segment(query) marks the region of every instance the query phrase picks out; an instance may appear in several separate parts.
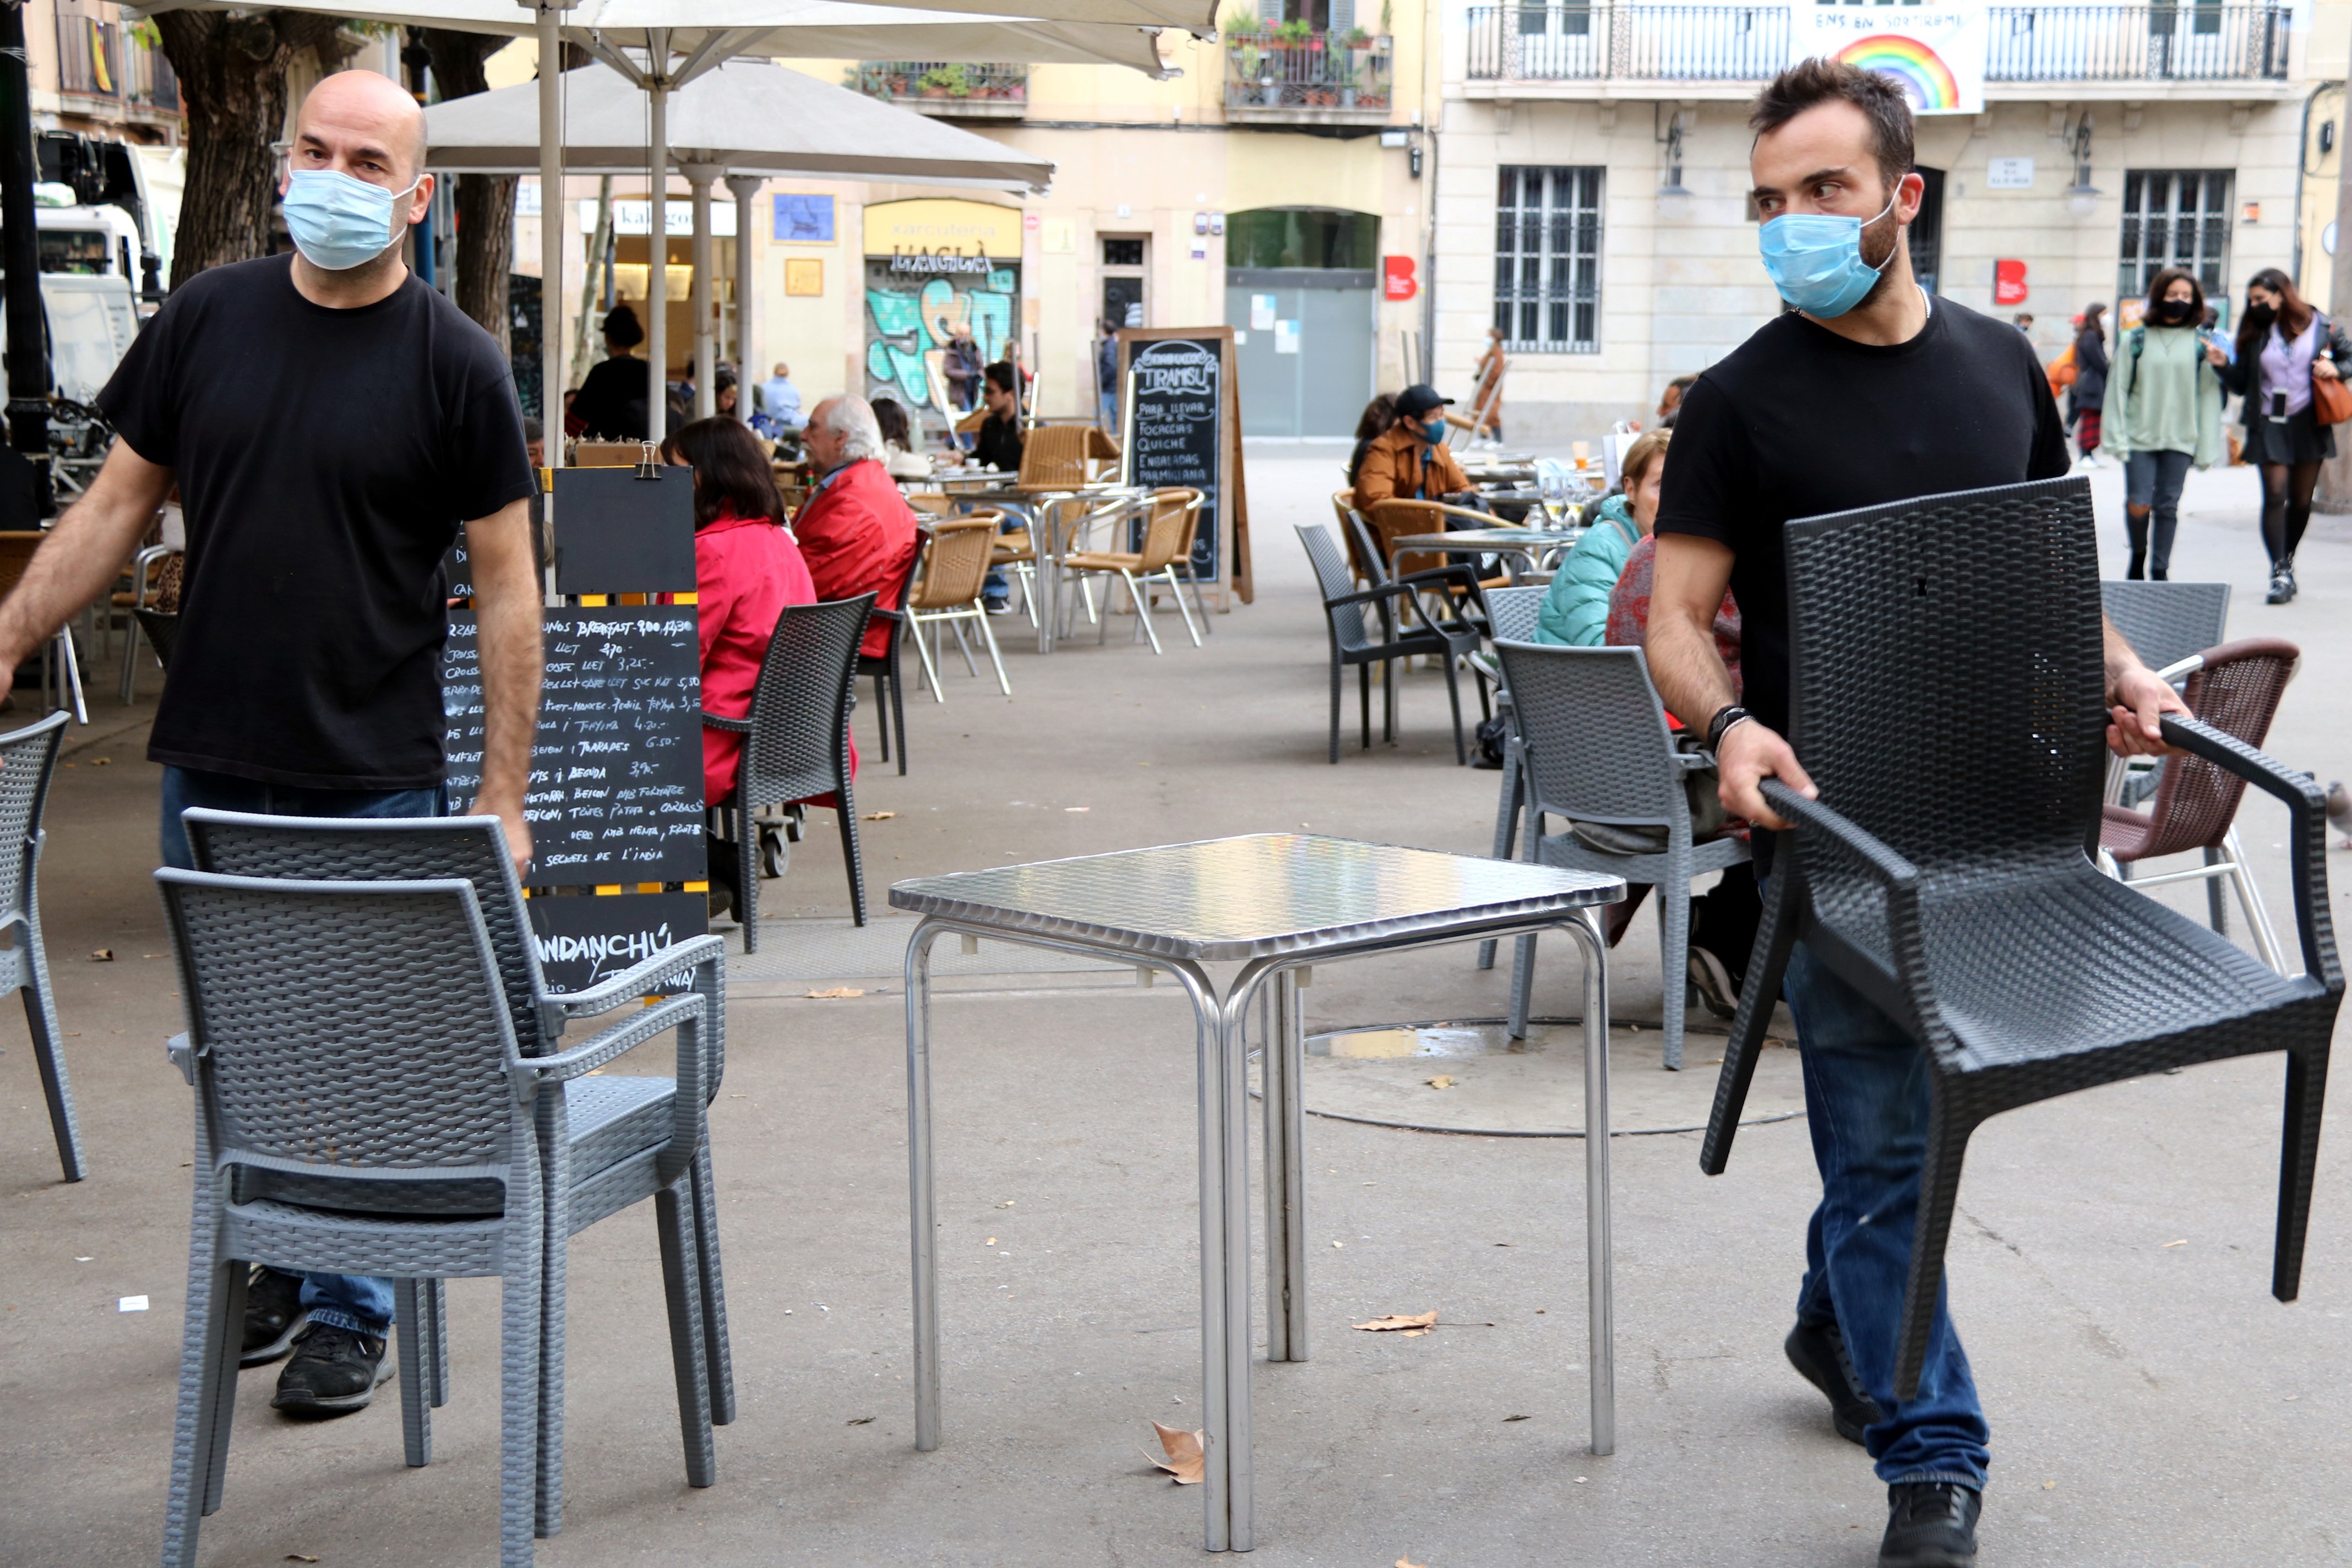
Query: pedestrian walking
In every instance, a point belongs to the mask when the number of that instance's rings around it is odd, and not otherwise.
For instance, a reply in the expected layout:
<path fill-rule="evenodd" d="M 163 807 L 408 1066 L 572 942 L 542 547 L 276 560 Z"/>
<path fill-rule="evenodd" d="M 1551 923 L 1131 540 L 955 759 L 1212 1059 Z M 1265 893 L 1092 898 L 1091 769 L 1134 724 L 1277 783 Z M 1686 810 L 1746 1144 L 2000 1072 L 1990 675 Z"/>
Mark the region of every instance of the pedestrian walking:
<path fill-rule="evenodd" d="M 2095 301 L 2084 310 L 2074 344 L 2076 377 L 2070 390 L 2070 417 L 2078 453 L 2086 464 L 2095 464 L 2101 441 L 2103 408 L 2110 365 L 2104 331 L 2105 305 Z"/>
<path fill-rule="evenodd" d="M 1098 402 L 1098 424 L 1103 430 L 1115 437 L 1118 433 L 1119 399 L 1118 395 L 1119 358 L 1116 326 L 1107 319 L 1102 324 L 1103 333 L 1097 343 L 1096 360 Z"/>
<path fill-rule="evenodd" d="M 2126 467 L 2126 525 L 2131 547 L 2127 578 L 2167 581 L 2180 494 L 2189 468 L 2208 468 L 2223 455 L 2221 419 L 2227 352 L 2200 326 L 2207 308 L 2200 281 L 2185 268 L 2165 268 L 2150 280 L 2142 323 L 2124 333 L 2117 345 L 2106 388 L 2102 439 Z"/>
<path fill-rule="evenodd" d="M 1757 788 L 1769 776 L 1810 795 L 1814 791 L 1788 740 L 1790 640 L 1783 526 L 1790 519 L 2064 474 L 2070 466 L 2055 404 L 2032 344 L 2012 326 L 1926 293 L 1915 279 L 1906 242 L 1926 189 L 1914 166 L 1913 118 L 1898 84 L 1880 74 L 1815 58 L 1785 69 L 1753 101 L 1750 165 L 1763 265 L 1791 307 L 1697 378 L 1681 401 L 1655 527 L 1654 594 L 1644 647 L 1666 707 L 1704 725 L 1725 809 L 1767 830 L 1786 828 Z M 1990 1436 L 1969 1366 L 1944 1302 L 1937 1302 L 1916 1395 L 1894 1399 L 1896 1340 L 1920 1189 L 1929 1080 L 1920 1043 L 1811 956 L 1801 941 L 1787 966 L 1786 993 L 1796 1018 L 1811 1137 L 1823 1190 L 1806 1235 L 1806 1267 L 1785 1353 L 1828 1398 L 1836 1430 L 1864 1446 L 1889 1493 L 1881 1568 L 1972 1568 Z M 2181 705 L 2110 629 L 2105 642 L 2113 744 L 2133 753 L 2156 749 L 2158 712 Z M 1713 627 L 1727 586 L 1740 605 L 1743 698 L 1720 658 Z M 1773 833 L 1752 837 L 1758 877 L 1774 873 Z"/>
<path fill-rule="evenodd" d="M 2220 379 L 2229 391 L 2242 395 L 2245 459 L 2259 466 L 2263 493 L 2261 529 L 2272 572 L 2267 603 L 2284 604 L 2295 596 L 2294 556 L 2311 515 L 2314 490 L 2322 463 L 2336 455 L 2334 429 L 2323 418 L 2319 389 L 2326 385 L 2346 397 L 2344 372 L 2352 368 L 2352 341 L 2331 319 L 2303 300 L 2291 279 L 2279 268 L 2264 268 L 2250 280 L 2231 363 L 2220 368 Z"/>

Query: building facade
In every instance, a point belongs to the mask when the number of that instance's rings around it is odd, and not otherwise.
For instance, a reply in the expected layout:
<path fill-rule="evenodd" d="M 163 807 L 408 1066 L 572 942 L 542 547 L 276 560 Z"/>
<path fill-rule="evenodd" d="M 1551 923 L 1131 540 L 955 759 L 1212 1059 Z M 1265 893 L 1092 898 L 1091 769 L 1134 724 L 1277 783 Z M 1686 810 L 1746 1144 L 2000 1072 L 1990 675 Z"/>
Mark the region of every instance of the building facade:
<path fill-rule="evenodd" d="M 1455 2 L 1447 13 L 1438 110 L 1433 338 L 1438 384 L 1465 387 L 1492 327 L 1502 327 L 1510 356 L 1507 434 L 1515 446 L 1597 436 L 1618 418 L 1647 418 L 1668 378 L 1705 368 L 1779 309 L 1759 261 L 1748 199 L 1746 101 L 1789 58 L 1789 6 L 1527 0 L 1508 6 Z M 2267 265 L 2295 270 L 2325 300 L 2330 261 L 2318 241 L 2334 211 L 2333 158 L 2320 173 L 2321 126 L 2342 115 L 2347 6 L 2252 4 L 2063 4 L 1990 6 L 1982 112 L 1921 116 L 1916 142 L 1928 201 L 1911 234 L 1915 266 L 1933 292 L 2004 317 L 2031 312 L 2037 350 L 2049 360 L 2072 338 L 2068 320 L 2089 303 L 2133 300 L 2162 265 L 2191 267 L 2227 315 L 2247 276 Z"/>

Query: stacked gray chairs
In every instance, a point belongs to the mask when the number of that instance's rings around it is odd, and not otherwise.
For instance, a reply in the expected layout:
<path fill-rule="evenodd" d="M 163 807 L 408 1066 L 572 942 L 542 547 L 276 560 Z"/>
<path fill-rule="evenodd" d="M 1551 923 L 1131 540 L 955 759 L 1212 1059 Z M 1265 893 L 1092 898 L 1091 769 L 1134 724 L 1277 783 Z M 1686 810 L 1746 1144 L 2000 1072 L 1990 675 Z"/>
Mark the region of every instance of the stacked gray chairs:
<path fill-rule="evenodd" d="M 14 946 L 0 951 L 0 994 L 20 990 L 34 1056 L 39 1073 L 65 1180 L 77 1183 L 87 1173 L 42 936 L 37 880 L 40 855 L 47 837 L 41 823 L 68 713 L 60 710 L 30 726 L 0 737 L 0 931 L 14 931 Z"/>
<path fill-rule="evenodd" d="M 2186 676 L 2188 661 L 2223 642 L 2230 595 L 2228 584 L 2105 580 L 2099 584 L 2105 616 L 2148 668 L 2167 674 L 2177 687 Z M 2156 794 L 2164 766 L 2163 758 L 2117 759 L 2108 764 L 2108 796 L 2112 805 L 2136 806 Z M 2210 908 L 2216 930 L 2226 930 L 2226 909 L 2217 886 L 2211 889 Z"/>
<path fill-rule="evenodd" d="M 183 815 L 197 869 L 250 878 L 324 881 L 406 881 L 464 879 L 472 888 L 488 938 L 511 1030 L 525 1058 L 553 1056 L 569 1020 L 602 1016 L 653 993 L 683 988 L 704 999 L 691 1075 L 682 1060 L 677 1077 L 607 1075 L 572 1079 L 540 1105 L 537 1126 L 548 1205 L 539 1529 L 550 1536 L 562 1528 L 566 1252 L 569 1237 L 650 1196 L 659 1207 L 684 1195 L 691 1215 L 700 1348 L 712 1425 L 730 1423 L 736 1407 L 707 1124 L 694 1120 L 691 1142 L 676 1144 L 687 1117 L 679 1098 L 691 1077 L 705 1108 L 719 1091 L 725 1068 L 723 944 L 713 936 L 678 943 L 583 991 L 558 994 L 546 990 L 516 875 L 497 818 L 350 819 L 259 816 L 198 808 Z M 429 1280 L 395 1286 L 404 1424 L 410 1463 L 424 1465 L 430 1453 L 429 1409 L 446 1403 L 446 1349 L 441 1286 Z M 708 1436 L 691 1422 L 686 1433 L 689 1474 L 708 1473 Z"/>
<path fill-rule="evenodd" d="M 187 1310 L 163 1559 L 167 1568 L 194 1568 L 200 1520 L 221 1506 L 249 1265 L 417 1279 L 492 1276 L 503 1280 L 499 1537 L 504 1568 L 529 1568 L 537 1513 L 549 1207 L 537 1130 L 562 1086 L 675 1028 L 682 1081 L 674 1100 L 673 1163 L 700 1134 L 703 995 L 672 996 L 559 1055 L 525 1057 L 472 883 L 460 879 L 375 882 L 277 880 L 165 869 L 158 873 L 190 1026 L 172 1055 L 195 1090 L 194 1195 Z M 702 1428 L 701 1484 L 709 1484 L 709 1436 L 702 1357 L 682 1352 L 698 1335 L 694 1229 L 675 1200 L 660 1206 L 661 1248 L 683 1415 Z M 418 1394 L 414 1333 L 400 1356 L 404 1406 Z"/>
<path fill-rule="evenodd" d="M 1396 715 L 1396 661 L 1424 654 L 1437 656 L 1447 686 L 1458 764 L 1468 763 L 1454 655 L 1461 647 L 1475 647 L 1476 633 L 1457 597 L 1434 619 L 1417 595 L 1423 587 L 1462 586 L 1465 598 L 1478 593 L 1475 575 L 1466 567 L 1450 566 L 1357 590 L 1345 556 L 1324 525 L 1295 525 L 1316 573 L 1324 601 L 1331 651 L 1329 762 L 1339 763 L 1343 668 L 1358 668 L 1362 748 L 1370 749 L 1370 666 L 1380 663 L 1385 670 L 1383 740 L 1394 740 Z M 1377 611 L 1377 620 L 1367 622 L 1367 607 Z"/>
<path fill-rule="evenodd" d="M 1525 787 L 1521 773 L 1520 747 L 1516 727 L 1512 723 L 1508 688 L 1498 685 L 1495 698 L 1495 711 L 1503 717 L 1506 726 L 1505 755 L 1500 784 L 1492 858 L 1511 858 Z M 1532 642 L 1549 585 L 1530 585 L 1483 590 L 1483 597 L 1487 609 L 1488 634 L 1496 641 Z M 1490 940 L 1479 943 L 1477 968 L 1492 969 L 1497 944 Z"/>
<path fill-rule="evenodd" d="M 703 725 L 742 734 L 735 791 L 722 808 L 732 816 L 738 863 L 738 911 L 746 953 L 757 951 L 760 811 L 831 792 L 834 795 L 856 926 L 867 921 L 856 814 L 852 787 L 848 729 L 861 642 L 877 597 L 871 592 L 850 600 L 785 607 L 767 649 L 747 717 L 740 720 L 702 712 Z"/>
<path fill-rule="evenodd" d="M 2284 977 L 2211 931 L 2100 874 L 2087 855 L 2100 825 L 2106 717 L 2094 520 L 2088 483 L 2066 478 L 1921 500 L 1788 523 L 1785 533 L 1790 611 L 1793 743 L 1820 794 L 1816 802 L 1767 780 L 1765 798 L 1795 829 L 1776 840 L 1766 906 L 1722 1069 L 1701 1167 L 1722 1171 L 1793 941 L 1892 1018 L 1924 1049 L 1932 1099 L 1894 1394 L 1916 1395 L 1969 1133 L 2000 1110 L 2160 1070 L 2266 1052 L 2286 1054 L 2284 1121 L 2272 1291 L 2283 1301 L 2297 1295 L 2332 1031 L 2344 987 L 2327 910 L 2324 797 L 2313 781 L 2201 721 L 2166 717 L 2168 742 L 2284 800 L 2305 976 Z"/>
<path fill-rule="evenodd" d="M 1695 843 L 1686 778 L 1709 762 L 1704 755 L 1677 750 L 1640 648 L 1589 647 L 1497 641 L 1518 740 L 1526 790 L 1523 860 L 1606 873 L 1654 888 L 1660 906 L 1664 1067 L 1680 1070 L 1686 1007 L 1691 879 L 1748 860 L 1748 844 L 1728 836 Z M 1607 828 L 1664 831 L 1664 847 L 1654 853 L 1615 853 L 1591 846 L 1570 830 L 1546 837 L 1547 815 Z M 1513 1039 L 1526 1037 L 1537 942 L 1531 934 L 1518 939 L 1508 1027 Z"/>

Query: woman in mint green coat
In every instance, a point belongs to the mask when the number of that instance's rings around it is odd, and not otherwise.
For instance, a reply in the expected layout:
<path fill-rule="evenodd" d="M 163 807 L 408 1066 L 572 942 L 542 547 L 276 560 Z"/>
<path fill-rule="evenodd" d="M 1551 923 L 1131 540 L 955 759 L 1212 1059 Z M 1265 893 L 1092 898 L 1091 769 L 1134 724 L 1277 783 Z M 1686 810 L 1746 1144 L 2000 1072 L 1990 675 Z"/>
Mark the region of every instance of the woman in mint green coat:
<path fill-rule="evenodd" d="M 1570 552 L 1553 580 L 1540 611 L 1535 641 L 1569 646 L 1602 646 L 1611 596 L 1634 543 L 1651 531 L 1659 505 L 1664 455 L 1672 431 L 1662 428 L 1642 434 L 1627 449 L 1620 465 L 1623 493 L 1607 498 L 1589 521 L 1586 532 Z"/>

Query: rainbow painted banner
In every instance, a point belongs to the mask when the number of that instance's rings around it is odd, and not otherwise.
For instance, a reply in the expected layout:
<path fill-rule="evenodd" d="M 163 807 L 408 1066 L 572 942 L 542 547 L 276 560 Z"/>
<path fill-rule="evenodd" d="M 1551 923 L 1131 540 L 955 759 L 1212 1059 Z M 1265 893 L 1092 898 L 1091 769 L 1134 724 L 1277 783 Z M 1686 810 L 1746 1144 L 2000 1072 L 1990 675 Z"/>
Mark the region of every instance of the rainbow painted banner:
<path fill-rule="evenodd" d="M 1940 3 L 1937 0 L 1900 7 L 1817 4 L 1801 2 L 1790 6 L 1790 62 L 1822 55 L 1886 74 L 1900 83 L 1916 114 L 1975 113 L 1983 110 L 1983 71 L 1989 40 L 1988 13 L 1983 4 Z"/>

